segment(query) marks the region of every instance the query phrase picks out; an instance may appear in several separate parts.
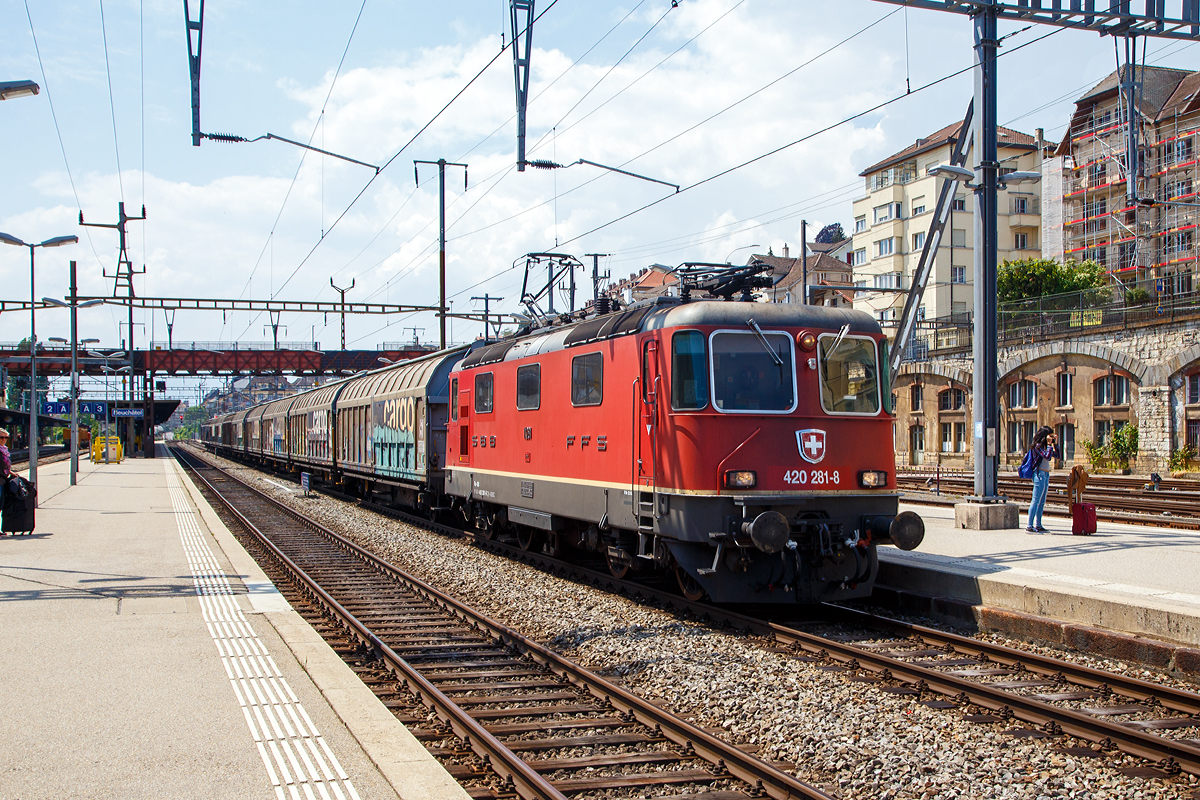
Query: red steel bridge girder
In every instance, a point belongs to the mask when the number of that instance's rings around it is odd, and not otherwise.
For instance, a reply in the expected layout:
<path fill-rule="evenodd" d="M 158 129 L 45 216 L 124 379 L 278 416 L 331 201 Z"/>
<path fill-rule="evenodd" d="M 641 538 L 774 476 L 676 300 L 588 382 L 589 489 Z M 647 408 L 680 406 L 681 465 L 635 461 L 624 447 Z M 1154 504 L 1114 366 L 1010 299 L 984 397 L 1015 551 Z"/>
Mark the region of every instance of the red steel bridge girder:
<path fill-rule="evenodd" d="M 373 350 L 322 351 L 300 350 L 207 350 L 175 349 L 171 350 L 134 351 L 133 360 L 135 374 L 145 373 L 196 376 L 289 374 L 296 375 L 346 375 L 387 366 L 387 361 L 397 362 L 428 354 L 428 350 L 379 351 Z M 63 376 L 70 373 L 70 354 L 68 350 L 38 350 L 38 375 Z M 0 365 L 13 376 L 29 375 L 29 350 L 0 349 Z M 105 359 L 81 356 L 78 362 L 81 374 L 102 376 L 104 364 L 115 367 L 128 363 L 127 357 L 121 356 Z"/>

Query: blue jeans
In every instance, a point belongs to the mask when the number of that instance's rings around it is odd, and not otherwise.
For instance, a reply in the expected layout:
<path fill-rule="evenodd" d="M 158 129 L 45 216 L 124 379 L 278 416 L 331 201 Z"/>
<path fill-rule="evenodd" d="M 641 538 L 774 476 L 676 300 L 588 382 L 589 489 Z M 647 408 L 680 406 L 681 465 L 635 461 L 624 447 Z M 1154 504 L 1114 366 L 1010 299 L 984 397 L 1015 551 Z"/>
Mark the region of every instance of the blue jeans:
<path fill-rule="evenodd" d="M 1048 492 L 1049 478 L 1049 472 L 1039 469 L 1034 471 L 1033 482 L 1033 493 L 1028 515 L 1028 526 L 1033 527 L 1041 527 L 1043 510 Z"/>

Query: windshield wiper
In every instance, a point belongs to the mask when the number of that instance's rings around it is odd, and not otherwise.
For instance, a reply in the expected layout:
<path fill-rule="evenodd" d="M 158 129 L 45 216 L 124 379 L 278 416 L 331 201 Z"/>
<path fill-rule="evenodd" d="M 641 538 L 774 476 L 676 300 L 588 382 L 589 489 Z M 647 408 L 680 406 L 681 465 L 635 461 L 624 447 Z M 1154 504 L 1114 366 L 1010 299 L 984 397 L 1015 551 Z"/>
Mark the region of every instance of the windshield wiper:
<path fill-rule="evenodd" d="M 831 357 L 849 332 L 850 328 L 849 324 L 842 325 L 842 327 L 832 345 L 825 353 L 825 358 L 827 359 Z"/>
<path fill-rule="evenodd" d="M 782 359 L 770 346 L 763 331 L 754 319 L 750 318 L 747 323 L 755 333 L 761 344 L 771 357 L 777 367 L 781 367 L 785 364 Z M 847 331 L 849 326 L 846 326 Z"/>

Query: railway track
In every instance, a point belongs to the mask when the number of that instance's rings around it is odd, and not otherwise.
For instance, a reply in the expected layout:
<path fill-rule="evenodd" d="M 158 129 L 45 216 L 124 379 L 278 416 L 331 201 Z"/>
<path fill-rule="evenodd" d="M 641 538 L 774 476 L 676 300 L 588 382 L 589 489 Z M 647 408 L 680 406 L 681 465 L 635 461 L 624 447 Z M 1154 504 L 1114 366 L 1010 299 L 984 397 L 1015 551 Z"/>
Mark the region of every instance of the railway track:
<path fill-rule="evenodd" d="M 538 549 L 536 542 L 491 538 L 357 499 L 359 506 L 442 534 L 467 538 L 480 547 L 567 578 L 727 625 L 759 638 L 765 648 L 788 655 L 888 693 L 907 696 L 930 707 L 959 715 L 969 723 L 998 726 L 1011 737 L 1046 739 L 1049 746 L 1070 756 L 1098 759 L 1132 777 L 1167 778 L 1177 774 L 1200 775 L 1200 737 L 1200 707 L 1200 695 L 1077 664 L 839 606 L 825 606 L 829 616 L 817 623 L 776 622 L 765 616 L 750 616 L 702 603 L 689 602 L 667 587 L 614 578 L 598 561 L 596 569 L 552 557 Z"/>
<path fill-rule="evenodd" d="M 1090 478 L 1084 495 L 1087 501 L 1095 504 L 1098 518 L 1110 521 L 1188 529 L 1200 529 L 1200 486 L 1191 481 L 1163 481 L 1158 490 L 1143 490 L 1144 480 L 1113 480 L 1110 475 Z M 938 480 L 924 473 L 914 474 L 898 473 L 897 486 L 910 494 L 904 497 L 905 502 L 938 505 L 952 505 L 958 498 L 974 493 L 973 478 L 959 475 L 943 476 Z M 1059 516 L 1068 516 L 1065 477 L 1052 476 L 1047 503 L 1047 512 Z M 998 484 L 1000 493 L 1014 501 L 1027 504 L 1033 495 L 1031 481 L 1001 477 Z M 936 488 L 941 495 L 931 495 Z"/>
<path fill-rule="evenodd" d="M 64 447 L 52 447 L 50 448 L 43 448 L 39 453 L 38 465 L 43 465 L 69 459 L 70 453 L 68 449 Z M 13 460 L 12 465 L 13 472 L 29 469 L 28 451 L 19 451 L 17 455 L 22 460 Z"/>
<path fill-rule="evenodd" d="M 400 687 L 429 710 L 426 715 L 404 712 L 415 735 L 437 756 L 455 762 L 472 753 L 504 781 L 498 788 L 474 787 L 479 798 L 515 793 L 523 798 L 554 798 L 602 792 L 611 797 L 703 796 L 708 800 L 727 800 L 747 796 L 829 798 L 825 793 L 579 666 L 382 561 L 346 539 L 308 519 L 180 448 L 171 448 L 212 498 L 220 502 L 308 599 L 339 624 L 359 646 L 349 653 L 359 662 L 357 669 L 388 675 L 374 687 L 388 706 L 406 708 Z M 473 781 L 487 775 L 475 766 L 455 770 L 451 774 Z"/>

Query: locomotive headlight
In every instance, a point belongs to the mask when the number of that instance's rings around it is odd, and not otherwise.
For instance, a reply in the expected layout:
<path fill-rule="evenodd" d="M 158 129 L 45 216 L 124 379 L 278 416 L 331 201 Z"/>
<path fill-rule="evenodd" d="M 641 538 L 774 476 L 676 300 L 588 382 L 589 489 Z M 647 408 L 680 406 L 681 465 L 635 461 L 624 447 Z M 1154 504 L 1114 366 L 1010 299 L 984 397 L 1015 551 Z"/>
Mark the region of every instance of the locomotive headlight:
<path fill-rule="evenodd" d="M 797 342 L 801 349 L 807 351 L 811 351 L 815 349 L 817 340 L 815 335 L 809 331 L 802 331 L 797 336 Z"/>
<path fill-rule="evenodd" d="M 868 488 L 881 488 L 886 486 L 887 482 L 887 472 L 883 471 L 859 471 L 859 482 L 861 487 Z"/>
<path fill-rule="evenodd" d="M 756 487 L 756 472 L 749 470 L 733 470 L 725 472 L 724 479 L 725 488 L 740 488 L 747 489 Z"/>

